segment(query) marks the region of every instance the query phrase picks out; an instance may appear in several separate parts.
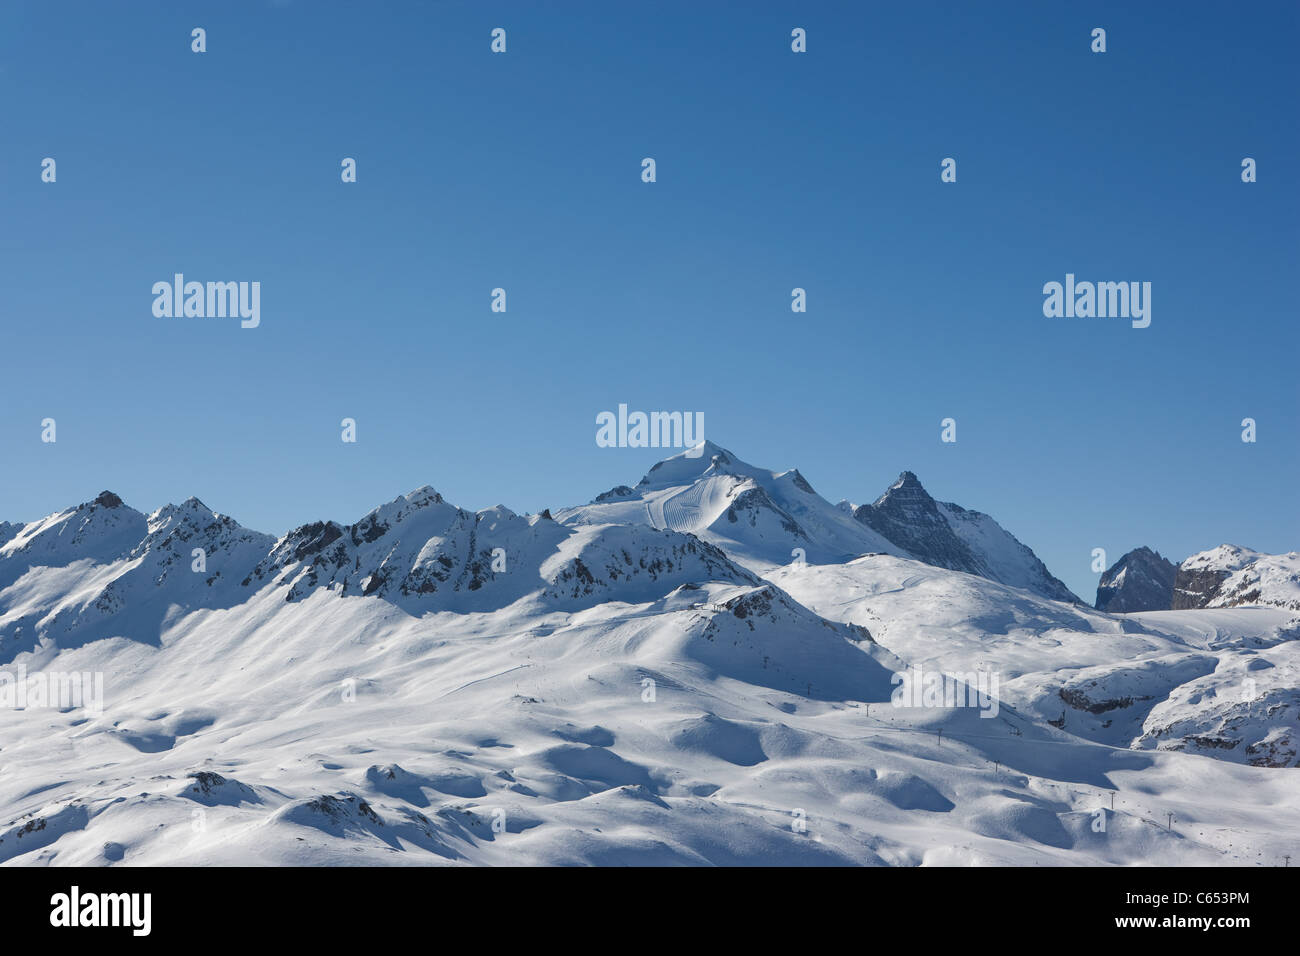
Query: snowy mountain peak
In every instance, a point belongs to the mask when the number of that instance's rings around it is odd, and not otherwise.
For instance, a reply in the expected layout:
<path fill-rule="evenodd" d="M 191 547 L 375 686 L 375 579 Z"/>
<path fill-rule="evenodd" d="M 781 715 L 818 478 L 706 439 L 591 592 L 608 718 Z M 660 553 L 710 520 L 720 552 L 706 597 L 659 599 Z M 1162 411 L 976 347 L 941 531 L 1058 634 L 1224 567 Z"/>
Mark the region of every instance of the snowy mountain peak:
<path fill-rule="evenodd" d="M 1190 556 L 1178 566 L 1173 591 L 1172 606 L 1174 610 L 1207 607 L 1231 607 L 1243 605 L 1272 605 L 1300 611 L 1300 557 L 1294 552 L 1276 555 L 1265 554 L 1235 545 L 1225 544 Z"/>
<path fill-rule="evenodd" d="M 405 500 L 413 504 L 418 502 L 431 503 L 442 503 L 444 498 L 431 486 L 427 484 L 419 487 L 405 496 Z"/>
<path fill-rule="evenodd" d="M 404 495 L 397 496 L 387 507 L 391 509 L 395 506 L 397 511 L 406 515 L 430 506 L 444 504 L 444 498 L 431 486 L 426 484 Z M 383 511 L 385 506 L 381 506 L 377 511 Z"/>
<path fill-rule="evenodd" d="M 499 504 L 494 506 L 480 511 L 477 516 L 480 521 L 491 523 L 497 521 L 516 519 L 518 516 L 514 511 L 503 504 Z"/>
<path fill-rule="evenodd" d="M 800 559 L 812 562 L 840 561 L 871 552 L 899 553 L 897 548 L 818 495 L 798 469 L 776 472 L 751 465 L 721 446 L 709 441 L 658 463 L 635 487 L 620 485 L 601 494 L 588 505 L 556 511 L 557 521 L 572 526 L 591 524 L 638 524 L 690 533 L 719 547 L 742 566 L 756 572 Z"/>
<path fill-rule="evenodd" d="M 196 497 L 192 496 L 178 504 L 170 503 L 163 506 L 148 516 L 148 521 L 151 532 L 155 526 L 174 520 L 200 520 L 215 513 Z"/>
<path fill-rule="evenodd" d="M 1261 556 L 1261 553 L 1248 548 L 1226 543 L 1195 554 L 1182 561 L 1181 567 L 1192 569 L 1214 568 L 1220 570 L 1238 570 Z"/>
<path fill-rule="evenodd" d="M 275 538 L 244 528 L 232 518 L 214 511 L 196 497 L 191 496 L 179 504 L 167 504 L 147 517 L 148 533 L 133 552 L 138 553 L 153 549 L 169 538 L 177 538 L 182 541 L 188 541 L 197 536 L 213 541 L 218 538 L 252 537 L 264 542 L 268 548 Z"/>
<path fill-rule="evenodd" d="M 638 484 L 638 488 L 662 487 L 679 484 L 699 478 L 717 474 L 746 473 L 752 469 L 746 463 L 740 461 L 730 452 L 713 442 L 706 440 L 692 448 L 688 448 L 655 464 Z"/>
<path fill-rule="evenodd" d="M 389 502 L 373 509 L 348 528 L 354 543 L 372 542 L 388 533 L 391 528 L 413 522 L 434 525 L 441 525 L 456 516 L 466 519 L 470 517 L 469 513 L 446 503 L 442 496 L 431 486 L 425 485 L 404 495 L 400 495 Z"/>
<path fill-rule="evenodd" d="M 113 560 L 130 552 L 147 533 L 147 519 L 142 513 L 124 504 L 121 498 L 112 492 L 104 491 L 93 500 L 25 525 L 0 547 L 0 558 L 22 556 L 30 566 L 50 564 L 60 566 L 85 558 L 101 561 Z M 8 583 L 12 575 L 22 572 L 18 562 L 0 574 L 0 586 Z"/>

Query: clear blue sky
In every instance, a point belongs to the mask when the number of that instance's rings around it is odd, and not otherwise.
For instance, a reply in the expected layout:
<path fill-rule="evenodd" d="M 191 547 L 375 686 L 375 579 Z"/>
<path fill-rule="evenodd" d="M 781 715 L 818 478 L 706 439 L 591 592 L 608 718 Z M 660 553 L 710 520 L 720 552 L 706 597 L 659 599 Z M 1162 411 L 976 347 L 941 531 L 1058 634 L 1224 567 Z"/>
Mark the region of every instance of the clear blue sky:
<path fill-rule="evenodd" d="M 0 365 L 0 518 L 30 520 L 112 489 L 143 511 L 194 494 L 249 526 L 276 533 L 323 516 L 345 521 L 426 482 L 469 509 L 504 503 L 521 512 L 579 502 L 641 476 L 662 453 L 595 446 L 595 414 L 618 407 L 704 411 L 707 436 L 757 465 L 798 468 L 827 499 L 872 500 L 905 468 L 938 497 L 993 514 L 1085 599 L 1096 590 L 1090 551 L 1150 545 L 1174 558 L 1227 541 L 1276 552 L 1299 548 L 1296 285 L 1300 257 L 1297 4 L 834 3 L 10 3 L 0 6 Z M 1140 331 L 1121 320 L 1044 318 L 1042 285 L 1070 272 L 1082 279 L 1151 281 L 1153 324 Z M 153 317 L 151 285 L 179 271 L 191 279 L 261 281 L 263 323 Z M 939 183 L 940 159 L 957 158 L 958 183 Z M 490 29 L 508 30 L 508 53 L 489 53 Z M 790 313 L 792 287 L 808 289 L 808 314 Z M 40 443 L 40 419 L 58 420 L 58 444 Z M 1108 53 L 1089 52 L 1092 27 L 1108 29 Z M 792 27 L 808 30 L 809 53 L 790 53 Z M 342 157 L 357 158 L 358 183 L 340 183 Z M 489 292 L 506 287 L 509 312 L 489 312 Z M 342 417 L 358 420 L 358 444 L 340 442 Z M 957 419 L 958 443 L 941 444 L 939 421 Z M 1242 157 L 1258 160 L 1258 183 L 1240 182 Z M 657 159 L 658 183 L 640 182 L 642 157 Z M 39 181 L 43 157 L 57 159 L 58 183 Z M 208 53 L 189 51 L 194 26 L 207 29 Z M 1258 443 L 1239 440 L 1245 416 L 1258 419 Z"/>

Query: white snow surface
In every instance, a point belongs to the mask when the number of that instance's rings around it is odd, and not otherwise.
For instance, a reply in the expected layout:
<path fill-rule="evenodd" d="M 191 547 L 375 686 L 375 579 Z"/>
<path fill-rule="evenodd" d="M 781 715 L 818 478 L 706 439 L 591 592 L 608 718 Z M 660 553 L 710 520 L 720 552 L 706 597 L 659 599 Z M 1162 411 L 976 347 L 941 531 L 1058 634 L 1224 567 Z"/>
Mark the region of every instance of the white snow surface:
<path fill-rule="evenodd" d="M 0 863 L 19 865 L 452 864 L 1278 865 L 1282 853 L 1300 854 L 1300 771 L 1296 761 L 1300 617 L 1285 607 L 1241 607 L 1110 615 L 886 552 L 865 528 L 809 491 L 797 473 L 763 473 L 710 452 L 701 460 L 669 459 L 634 492 L 549 517 L 455 508 L 429 487 L 402 496 L 349 525 L 320 521 L 272 541 L 193 500 L 145 516 L 108 495 L 0 537 L 0 674 L 102 673 L 102 709 L 0 706 Z M 894 707 L 894 674 L 912 668 L 997 676 L 996 715 L 964 706 Z M 790 564 L 788 518 L 808 537 L 808 564 Z"/>

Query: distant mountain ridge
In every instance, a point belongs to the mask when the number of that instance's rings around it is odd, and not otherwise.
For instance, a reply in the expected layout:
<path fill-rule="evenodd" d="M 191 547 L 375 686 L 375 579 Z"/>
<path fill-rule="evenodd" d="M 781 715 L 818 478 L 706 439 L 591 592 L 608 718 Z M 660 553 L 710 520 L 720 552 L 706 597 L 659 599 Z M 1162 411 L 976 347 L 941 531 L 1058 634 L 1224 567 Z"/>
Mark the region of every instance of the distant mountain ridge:
<path fill-rule="evenodd" d="M 1129 552 L 1104 573 L 1099 583 L 1095 607 L 1117 613 L 1159 610 L 1179 610 L 1256 605 L 1300 610 L 1300 556 L 1295 552 L 1273 556 L 1229 543 L 1192 555 L 1176 566 L 1145 546 Z"/>
<path fill-rule="evenodd" d="M 0 607 L 0 642 L 5 660 L 48 639 L 70 647 L 120 633 L 156 634 L 173 610 L 228 609 L 243 604 L 270 584 L 289 602 L 302 601 L 321 589 L 344 596 L 379 597 L 413 613 L 497 610 L 526 598 L 553 608 L 591 607 L 606 601 L 653 601 L 680 587 L 710 581 L 748 588 L 765 587 L 757 577 L 732 562 L 720 549 L 689 535 L 637 525 L 565 527 L 544 514 L 521 517 L 502 506 L 475 513 L 451 505 L 427 485 L 375 509 L 350 526 L 324 520 L 299 527 L 278 538 L 247 529 L 193 498 L 145 516 L 112 493 L 23 526 L 0 549 L 0 590 L 21 581 L 23 601 Z"/>
<path fill-rule="evenodd" d="M 752 466 L 717 444 L 704 442 L 703 454 L 690 457 L 683 453 L 657 463 L 635 487 L 620 486 L 602 494 L 587 505 L 558 511 L 556 519 L 566 523 L 645 523 L 690 532 L 718 545 L 739 563 L 759 573 L 791 563 L 800 555 L 811 564 L 841 563 L 868 553 L 883 553 L 977 575 L 1057 600 L 1080 603 L 1080 599 L 1048 571 L 1034 553 L 987 515 L 933 499 L 912 472 L 905 472 L 874 504 L 855 507 L 844 501 L 834 505 L 820 496 L 798 470 L 775 472 Z"/>
<path fill-rule="evenodd" d="M 88 502 L 27 524 L 0 522 L 0 590 L 34 568 L 92 562 L 134 561 L 119 577 L 94 576 L 83 584 L 96 590 L 89 601 L 78 591 L 79 609 L 63 608 L 62 622 L 123 604 L 145 578 L 159 584 L 189 562 L 198 547 L 213 570 L 183 577 L 188 592 L 197 579 L 219 589 L 234 582 L 245 588 L 270 580 L 284 585 L 292 601 L 320 587 L 449 610 L 474 607 L 488 594 L 505 603 L 525 597 L 538 581 L 493 570 L 500 566 L 533 565 L 552 596 L 611 593 L 591 571 L 595 563 L 615 582 L 620 572 L 608 553 L 636 555 L 630 577 L 690 576 L 689 566 L 713 579 L 749 583 L 786 564 L 840 564 L 868 554 L 886 554 L 978 576 L 1054 600 L 1083 603 L 1022 543 L 986 514 L 932 498 L 915 474 L 907 470 L 872 504 L 829 503 L 796 468 L 781 473 L 750 465 L 716 443 L 704 442 L 700 448 L 661 460 L 634 486 L 618 485 L 584 505 L 523 517 L 502 506 L 475 513 L 448 504 L 427 485 L 374 510 L 350 526 L 327 520 L 301 526 L 278 539 L 246 528 L 193 498 L 146 516 L 107 490 Z M 1127 553 L 1101 576 L 1096 605 L 1101 610 L 1123 612 L 1262 604 L 1300 610 L 1300 559 L 1224 545 L 1190 557 L 1177 567 L 1145 546 Z M 239 599 L 196 590 L 189 598 L 219 606 Z M 554 553 L 566 554 L 564 567 L 556 567 Z"/>

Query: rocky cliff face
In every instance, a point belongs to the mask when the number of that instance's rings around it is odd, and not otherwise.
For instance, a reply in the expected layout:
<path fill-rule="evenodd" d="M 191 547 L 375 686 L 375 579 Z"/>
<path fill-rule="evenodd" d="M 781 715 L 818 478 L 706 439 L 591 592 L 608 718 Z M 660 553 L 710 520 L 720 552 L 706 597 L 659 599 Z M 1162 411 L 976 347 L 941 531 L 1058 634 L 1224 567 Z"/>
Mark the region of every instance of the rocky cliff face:
<path fill-rule="evenodd" d="M 875 503 L 858 507 L 854 512 L 855 518 L 920 560 L 939 567 L 987 576 L 986 568 L 965 542 L 958 537 L 940 511 L 938 504 L 922 486 L 915 474 L 905 470 L 898 479 Z"/>
<path fill-rule="evenodd" d="M 1171 609 L 1179 610 L 1202 608 L 1208 606 L 1217 594 L 1228 574 L 1225 570 L 1205 567 L 1199 568 L 1185 568 L 1180 566 L 1177 570 L 1174 590 L 1171 596 Z"/>
<path fill-rule="evenodd" d="M 873 504 L 860 506 L 853 511 L 854 518 L 918 560 L 939 567 L 974 574 L 1053 599 L 1074 602 L 1080 601 L 1060 580 L 1054 577 L 1032 551 L 987 515 L 949 503 L 938 502 L 926 491 L 913 473 L 904 471 L 895 483 Z"/>
<path fill-rule="evenodd" d="M 1125 554 L 1103 574 L 1098 587 L 1095 606 L 1100 610 L 1118 613 L 1172 609 L 1177 566 L 1149 548 L 1141 547 Z"/>

